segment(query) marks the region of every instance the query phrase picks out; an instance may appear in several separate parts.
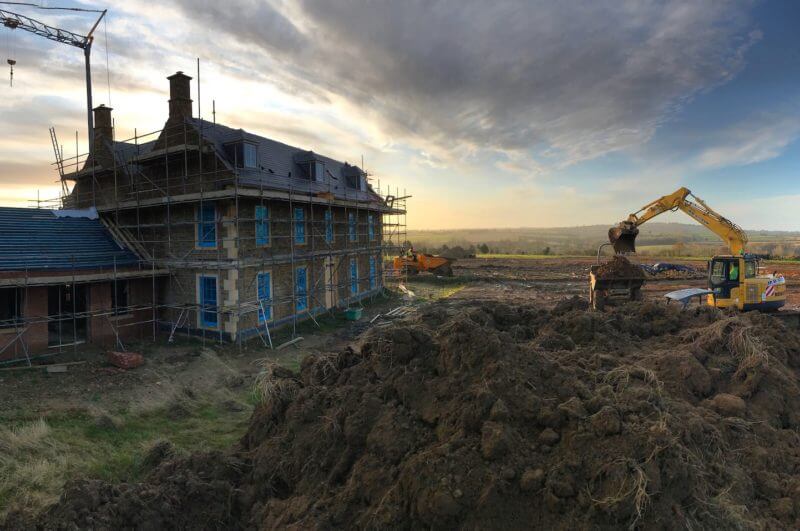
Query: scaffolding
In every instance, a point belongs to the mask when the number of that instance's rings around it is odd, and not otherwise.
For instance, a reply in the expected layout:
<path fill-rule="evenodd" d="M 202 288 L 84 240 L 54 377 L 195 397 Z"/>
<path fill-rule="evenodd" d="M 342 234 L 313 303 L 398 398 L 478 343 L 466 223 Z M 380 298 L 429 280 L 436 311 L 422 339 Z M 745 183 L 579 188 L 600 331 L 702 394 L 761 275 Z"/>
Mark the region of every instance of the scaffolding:
<path fill-rule="evenodd" d="M 60 197 L 48 201 L 36 200 L 37 208 L 96 209 L 104 225 L 118 242 L 127 246 L 140 258 L 135 270 L 150 272 L 151 298 L 145 318 L 142 304 L 114 310 L 137 316 L 124 324 L 142 330 L 147 327 L 153 340 L 163 331 L 170 340 L 178 333 L 207 340 L 238 343 L 259 337 L 265 346 L 272 346 L 271 329 L 287 325 L 295 337 L 300 321 L 360 304 L 403 281 L 402 272 L 392 270 L 391 259 L 402 251 L 406 241 L 406 191 L 385 188 L 356 166 L 358 181 L 333 175 L 326 165 L 324 180 L 316 181 L 312 175 L 283 174 L 264 166 L 244 168 L 235 149 L 232 164 L 226 154 L 227 146 L 213 137 L 231 130 L 203 120 L 188 118 L 179 121 L 169 120 L 163 129 L 121 140 L 97 137 L 92 155 L 78 152 L 68 159 L 51 131 L 62 190 Z M 114 317 L 108 310 L 89 310 L 68 315 L 57 314 L 3 324 L 19 331 L 14 348 L 25 356 L 14 359 L 31 362 L 24 340 L 26 327 L 43 322 Z M 28 273 L 0 281 L 0 287 L 28 288 L 36 279 Z M 213 278 L 216 292 L 213 305 L 205 302 L 198 291 L 204 277 Z M 201 227 L 213 225 L 213 245 L 202 246 Z M 269 273 L 269 296 L 263 296 L 259 287 L 259 273 Z M 115 267 L 103 277 L 116 288 L 122 273 Z M 124 340 L 113 320 L 109 319 L 118 349 L 125 349 Z M 208 205 L 213 206 L 213 222 L 202 219 Z M 206 326 L 203 316 L 214 314 L 216 326 Z M 76 343 L 59 341 L 59 351 Z M 71 286 L 86 282 L 77 274 Z"/>

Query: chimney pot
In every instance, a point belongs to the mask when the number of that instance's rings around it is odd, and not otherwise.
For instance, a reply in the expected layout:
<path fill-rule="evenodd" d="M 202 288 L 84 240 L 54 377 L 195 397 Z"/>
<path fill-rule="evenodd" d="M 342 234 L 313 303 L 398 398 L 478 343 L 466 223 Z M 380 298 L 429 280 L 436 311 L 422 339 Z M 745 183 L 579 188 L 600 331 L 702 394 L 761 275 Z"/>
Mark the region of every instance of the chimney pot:
<path fill-rule="evenodd" d="M 190 88 L 191 77 L 186 75 L 181 70 L 166 78 L 170 81 L 169 118 L 192 117 L 192 102 Z"/>

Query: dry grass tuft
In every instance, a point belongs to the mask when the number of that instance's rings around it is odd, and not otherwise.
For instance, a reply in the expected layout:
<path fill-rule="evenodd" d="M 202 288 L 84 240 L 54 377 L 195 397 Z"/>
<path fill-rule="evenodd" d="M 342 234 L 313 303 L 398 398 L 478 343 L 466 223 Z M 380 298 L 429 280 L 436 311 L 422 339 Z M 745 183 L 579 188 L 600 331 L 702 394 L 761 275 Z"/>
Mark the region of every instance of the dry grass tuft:
<path fill-rule="evenodd" d="M 299 385 L 296 379 L 291 375 L 290 371 L 271 361 L 264 360 L 260 371 L 255 380 L 255 392 L 262 402 L 266 403 L 271 402 L 277 402 L 284 403 L 289 402 L 294 399 L 299 390 Z"/>
<path fill-rule="evenodd" d="M 34 451 L 41 446 L 50 432 L 50 428 L 44 419 L 39 419 L 16 428 L 0 428 L 0 459 L 12 457 L 23 451 Z"/>
<path fill-rule="evenodd" d="M 757 334 L 757 328 L 739 316 L 735 316 L 720 320 L 704 328 L 688 330 L 684 335 L 684 339 L 692 341 L 706 351 L 713 351 L 720 347 L 724 348 L 732 354 L 738 363 L 735 376 L 739 378 L 748 373 L 769 366 L 769 350 Z"/>
<path fill-rule="evenodd" d="M 634 529 L 650 502 L 650 495 L 646 492 L 649 481 L 645 472 L 639 464 L 628 459 L 616 459 L 601 469 L 601 474 L 612 474 L 621 467 L 626 467 L 626 472 L 615 493 L 599 498 L 595 497 L 590 491 L 590 497 L 595 506 L 605 509 L 614 507 L 628 502 L 632 503 L 634 516 L 628 527 Z"/>
<path fill-rule="evenodd" d="M 63 482 L 63 472 L 66 467 L 67 458 L 63 449 L 51 436 L 51 428 L 43 418 L 14 428 L 0 428 L 0 500 L 10 501 L 13 497 L 13 505 L 4 509 L 12 509 L 26 510 L 40 507 L 57 499 L 56 493 Z"/>
<path fill-rule="evenodd" d="M 336 355 L 326 355 L 318 357 L 315 363 L 315 367 L 321 377 L 320 381 L 326 384 L 333 382 L 337 378 L 341 372 L 335 363 L 337 359 Z"/>
<path fill-rule="evenodd" d="M 660 381 L 654 371 L 637 365 L 621 365 L 612 369 L 603 375 L 602 383 L 610 385 L 614 391 L 616 400 L 619 400 L 620 395 L 628 389 L 632 380 L 639 380 L 645 384 L 649 389 L 650 393 L 650 398 L 656 398 L 660 399 L 663 395 L 663 382 Z"/>

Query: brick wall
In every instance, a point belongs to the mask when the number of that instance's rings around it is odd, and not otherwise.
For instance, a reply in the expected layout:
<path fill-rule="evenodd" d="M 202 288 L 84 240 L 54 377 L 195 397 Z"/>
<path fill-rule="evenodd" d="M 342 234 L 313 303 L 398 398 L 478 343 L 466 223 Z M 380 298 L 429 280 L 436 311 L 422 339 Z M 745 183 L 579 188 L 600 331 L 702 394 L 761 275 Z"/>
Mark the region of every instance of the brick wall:
<path fill-rule="evenodd" d="M 142 321 L 152 320 L 152 279 L 129 279 L 129 305 L 146 307 L 119 316 L 107 315 L 93 315 L 88 318 L 87 341 L 108 348 L 116 348 L 116 338 L 111 322 L 124 342 L 136 341 L 152 338 L 152 322 L 148 323 Z M 26 321 L 38 321 L 29 324 L 23 338 L 31 356 L 48 352 L 48 286 L 28 287 L 23 294 L 23 316 Z M 112 309 L 111 288 L 112 282 L 90 283 L 87 288 L 87 311 L 91 313 L 111 313 Z M 24 358 L 24 350 L 19 340 L 14 341 L 17 334 L 13 328 L 0 329 L 0 348 L 10 345 L 0 356 L 0 360 Z"/>
<path fill-rule="evenodd" d="M 22 312 L 25 319 L 45 319 L 47 315 L 47 287 L 32 287 L 27 289 L 27 295 L 23 295 Z M 33 355 L 46 351 L 48 334 L 46 321 L 29 325 L 22 338 L 27 346 L 29 355 Z M 24 350 L 19 339 L 15 339 L 24 325 L 20 329 L 8 328 L 0 330 L 0 349 L 9 346 L 0 356 L 0 360 L 4 360 L 24 357 Z"/>
<path fill-rule="evenodd" d="M 22 309 L 25 319 L 46 319 L 47 313 L 47 287 L 30 287 L 24 296 Z M 46 322 L 31 324 L 23 336 L 29 355 L 41 354 L 47 350 L 48 331 Z M 18 331 L 12 328 L 0 329 L 0 349 L 9 346 L 0 356 L 0 360 L 5 360 L 17 358 L 24 358 L 24 350 L 19 339 L 15 340 Z"/>

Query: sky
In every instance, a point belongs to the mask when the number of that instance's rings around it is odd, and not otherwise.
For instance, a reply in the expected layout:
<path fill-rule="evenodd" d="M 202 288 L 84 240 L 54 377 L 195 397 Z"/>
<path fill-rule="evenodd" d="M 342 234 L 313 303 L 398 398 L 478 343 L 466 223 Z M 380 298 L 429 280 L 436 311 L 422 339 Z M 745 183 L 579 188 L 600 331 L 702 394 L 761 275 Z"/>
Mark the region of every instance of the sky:
<path fill-rule="evenodd" d="M 410 195 L 408 228 L 433 229 L 569 226 L 614 223 L 649 202 L 684 185 L 724 215 L 747 229 L 800 230 L 800 71 L 799 1 L 603 0 L 591 1 L 353 0 L 163 0 L 157 3 L 134 0 L 109 4 L 48 0 L 47 5 L 110 10 L 96 32 L 92 55 L 94 103 L 113 106 L 117 140 L 162 128 L 167 113 L 168 75 L 180 70 L 195 77 L 200 58 L 202 96 L 198 103 L 196 79 L 191 83 L 195 105 L 210 120 L 213 102 L 218 122 L 359 165 L 363 159 L 374 186 Z M 0 85 L 0 205 L 28 206 L 31 199 L 57 196 L 59 189 L 48 127 L 54 127 L 67 158 L 81 152 L 86 152 L 84 67 L 82 50 L 0 26 L 1 52 L 17 61 L 13 86 Z M 97 14 L 8 5 L 3 7 L 78 33 L 87 33 Z M 667 213 L 658 220 L 692 222 L 680 213 Z"/>

